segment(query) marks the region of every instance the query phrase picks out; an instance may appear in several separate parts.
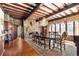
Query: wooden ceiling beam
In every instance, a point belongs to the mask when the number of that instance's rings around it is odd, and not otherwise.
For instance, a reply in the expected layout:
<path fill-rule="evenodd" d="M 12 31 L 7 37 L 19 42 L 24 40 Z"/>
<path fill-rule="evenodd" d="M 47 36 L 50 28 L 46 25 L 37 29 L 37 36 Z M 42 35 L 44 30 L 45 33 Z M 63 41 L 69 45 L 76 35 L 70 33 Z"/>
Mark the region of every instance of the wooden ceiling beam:
<path fill-rule="evenodd" d="M 28 3 L 22 3 L 26 5 L 34 8 L 35 6 L 32 5 Z"/>
<path fill-rule="evenodd" d="M 4 4 L 4 6 L 9 7 L 13 9 L 24 11 L 27 11 L 25 10 L 29 11 L 25 8 L 23 9 L 21 9 L 23 8 L 16 5 L 15 6 L 10 4 Z"/>
<path fill-rule="evenodd" d="M 48 15 L 39 11 L 35 11 L 38 13 L 46 15 Z"/>
<path fill-rule="evenodd" d="M 53 12 L 57 12 L 51 8 L 48 7 L 44 5 L 43 6 L 49 9 Z"/>
<path fill-rule="evenodd" d="M 4 5 L 1 7 L 10 9 L 15 10 L 21 12 L 25 12 L 25 11 L 17 9 L 10 7 L 9 7 L 5 5 L 4 7 Z"/>
<path fill-rule="evenodd" d="M 49 12 L 42 9 L 38 9 L 42 11 L 50 14 Z"/>
<path fill-rule="evenodd" d="M 23 16 L 20 14 L 13 13 L 11 12 L 7 12 L 10 16 L 10 14 L 17 17 Z"/>
<path fill-rule="evenodd" d="M 31 6 L 26 5 L 26 7 L 18 3 L 11 3 L 14 5 L 19 6 L 26 9 L 27 10 L 31 10 L 33 9 L 29 8 Z M 27 6 L 28 6 L 28 7 L 27 8 Z"/>
<path fill-rule="evenodd" d="M 45 15 L 44 16 L 46 15 L 42 14 L 35 13 L 35 15 L 43 15 L 41 16 Z"/>
<path fill-rule="evenodd" d="M 66 6 L 66 8 L 65 9 L 61 9 L 55 13 L 50 14 L 49 16 L 45 16 L 46 18 L 56 14 L 63 11 L 73 7 L 79 4 L 77 3 L 75 4 L 74 2 L 73 4 Z"/>
<path fill-rule="evenodd" d="M 51 4 L 53 5 L 59 9 L 60 9 L 58 6 L 53 3 Z"/>
<path fill-rule="evenodd" d="M 26 13 L 22 11 L 21 11 L 8 8 L 2 8 L 2 10 L 9 10 L 18 12 L 22 13 Z"/>
<path fill-rule="evenodd" d="M 24 14 L 24 13 L 11 10 L 7 9 L 4 9 L 4 11 L 11 12 L 17 14 Z"/>
<path fill-rule="evenodd" d="M 37 3 L 37 4 L 32 11 L 33 12 L 30 12 L 27 16 L 26 12 L 23 16 L 22 19 L 26 19 L 30 17 L 39 7 L 41 3 Z"/>
<path fill-rule="evenodd" d="M 79 13 L 78 11 L 77 13 L 75 13 L 65 16 L 58 18 L 51 20 L 49 22 L 61 19 L 68 17 L 75 15 L 78 15 Z"/>

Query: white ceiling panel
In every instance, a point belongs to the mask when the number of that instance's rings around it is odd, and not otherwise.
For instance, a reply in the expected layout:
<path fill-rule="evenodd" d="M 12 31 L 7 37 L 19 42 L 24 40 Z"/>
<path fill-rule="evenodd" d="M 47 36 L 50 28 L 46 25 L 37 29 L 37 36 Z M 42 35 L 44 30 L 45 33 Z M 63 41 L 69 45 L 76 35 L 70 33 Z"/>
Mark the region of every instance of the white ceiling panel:
<path fill-rule="evenodd" d="M 61 9 L 64 8 L 65 4 L 63 3 L 54 3 L 55 5 Z"/>
<path fill-rule="evenodd" d="M 50 9 L 49 9 L 46 7 L 42 5 L 41 4 L 40 9 L 42 9 L 50 13 L 54 12 Z"/>
<path fill-rule="evenodd" d="M 44 5 L 50 8 L 55 11 L 58 11 L 58 8 L 52 4 L 50 3 L 44 3 Z"/>

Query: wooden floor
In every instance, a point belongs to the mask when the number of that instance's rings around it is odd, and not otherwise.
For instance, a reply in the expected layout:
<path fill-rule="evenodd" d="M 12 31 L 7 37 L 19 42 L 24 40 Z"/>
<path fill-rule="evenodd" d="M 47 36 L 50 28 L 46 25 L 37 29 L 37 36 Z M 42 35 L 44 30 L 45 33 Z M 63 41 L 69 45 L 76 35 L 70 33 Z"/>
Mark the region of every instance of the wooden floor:
<path fill-rule="evenodd" d="M 10 44 L 6 44 L 5 46 L 5 50 L 3 54 L 3 56 L 39 56 L 41 54 L 37 52 L 31 47 L 33 46 L 30 46 L 27 42 L 20 38 L 19 38 L 17 39 L 16 39 L 12 42 Z"/>
<path fill-rule="evenodd" d="M 3 51 L 3 42 L 0 38 L 0 55 L 2 55 Z"/>

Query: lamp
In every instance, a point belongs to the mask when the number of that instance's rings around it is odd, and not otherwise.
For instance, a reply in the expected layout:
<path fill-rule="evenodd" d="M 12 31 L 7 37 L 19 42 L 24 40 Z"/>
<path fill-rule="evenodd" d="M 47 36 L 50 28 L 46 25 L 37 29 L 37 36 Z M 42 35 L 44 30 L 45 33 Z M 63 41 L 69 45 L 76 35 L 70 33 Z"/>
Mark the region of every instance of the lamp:
<path fill-rule="evenodd" d="M 43 26 L 43 27 L 48 25 L 48 22 L 46 18 L 44 17 L 41 22 L 40 25 Z"/>

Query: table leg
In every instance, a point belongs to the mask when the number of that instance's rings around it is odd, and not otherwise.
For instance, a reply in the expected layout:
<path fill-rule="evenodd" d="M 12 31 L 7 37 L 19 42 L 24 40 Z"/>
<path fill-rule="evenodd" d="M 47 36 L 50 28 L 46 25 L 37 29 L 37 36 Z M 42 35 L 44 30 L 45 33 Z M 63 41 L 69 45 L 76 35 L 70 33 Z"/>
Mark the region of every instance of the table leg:
<path fill-rule="evenodd" d="M 46 43 L 44 39 L 44 48 L 46 48 Z"/>
<path fill-rule="evenodd" d="M 55 46 L 55 40 L 53 40 L 53 49 Z"/>
<path fill-rule="evenodd" d="M 49 50 L 51 46 L 50 47 L 51 41 L 49 38 Z"/>

